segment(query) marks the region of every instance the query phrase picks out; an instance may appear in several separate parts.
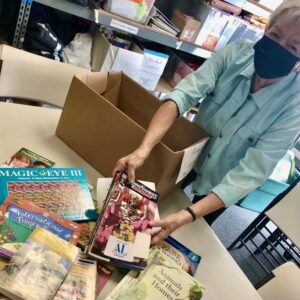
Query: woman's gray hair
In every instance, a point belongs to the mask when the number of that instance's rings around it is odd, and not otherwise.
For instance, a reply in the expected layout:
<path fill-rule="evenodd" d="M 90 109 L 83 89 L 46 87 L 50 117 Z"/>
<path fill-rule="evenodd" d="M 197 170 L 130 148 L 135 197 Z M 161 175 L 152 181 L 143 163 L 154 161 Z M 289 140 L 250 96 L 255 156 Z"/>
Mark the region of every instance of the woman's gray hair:
<path fill-rule="evenodd" d="M 286 0 L 275 10 L 271 16 L 268 24 L 268 28 L 271 28 L 281 16 L 294 20 L 298 23 L 300 28 L 300 0 Z M 299 29 L 299 33 L 300 35 L 300 31 Z"/>

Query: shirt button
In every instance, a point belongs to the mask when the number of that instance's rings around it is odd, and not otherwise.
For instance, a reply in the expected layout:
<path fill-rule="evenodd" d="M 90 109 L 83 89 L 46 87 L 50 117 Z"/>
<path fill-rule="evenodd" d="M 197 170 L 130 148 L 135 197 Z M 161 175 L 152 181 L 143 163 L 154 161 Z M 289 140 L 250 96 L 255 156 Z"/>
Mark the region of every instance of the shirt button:
<path fill-rule="evenodd" d="M 223 134 L 221 133 L 219 133 L 219 138 L 222 138 L 223 136 Z"/>
<path fill-rule="evenodd" d="M 248 94 L 247 99 L 250 100 L 252 98 L 250 94 Z"/>
<path fill-rule="evenodd" d="M 211 154 L 209 152 L 207 156 L 209 157 L 207 158 L 211 158 Z"/>

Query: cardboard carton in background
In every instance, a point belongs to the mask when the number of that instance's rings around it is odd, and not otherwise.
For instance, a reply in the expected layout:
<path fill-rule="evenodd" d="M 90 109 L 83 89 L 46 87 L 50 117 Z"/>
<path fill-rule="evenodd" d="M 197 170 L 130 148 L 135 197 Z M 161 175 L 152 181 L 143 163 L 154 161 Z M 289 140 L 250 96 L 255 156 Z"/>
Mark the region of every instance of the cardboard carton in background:
<path fill-rule="evenodd" d="M 181 35 L 180 33 L 179 39 L 192 43 L 194 43 L 197 37 L 201 27 L 201 22 L 197 20 L 192 17 L 185 14 L 178 10 L 174 10 L 173 13 L 171 21 L 181 30 Z"/>
<path fill-rule="evenodd" d="M 150 121 L 152 117 L 160 105 L 160 101 L 137 83 L 121 72 L 99 72 L 74 77 L 62 113 L 56 132 L 57 135 L 104 176 L 110 176 L 117 160 L 123 156 L 128 154 L 137 148 L 141 142 Z M 137 179 L 155 182 L 157 190 L 164 198 L 174 187 L 178 177 L 185 149 L 192 145 L 199 148 L 199 143 L 204 144 L 207 139 L 207 134 L 196 125 L 183 118 L 179 118 L 170 129 L 163 140 L 153 150 L 143 166 L 139 168 L 136 175 Z"/>

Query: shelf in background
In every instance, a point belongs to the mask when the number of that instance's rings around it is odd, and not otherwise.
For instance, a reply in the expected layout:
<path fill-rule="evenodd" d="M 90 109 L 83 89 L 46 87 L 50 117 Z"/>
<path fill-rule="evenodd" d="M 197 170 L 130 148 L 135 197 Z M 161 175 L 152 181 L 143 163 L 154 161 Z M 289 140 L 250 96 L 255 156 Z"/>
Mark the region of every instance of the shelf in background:
<path fill-rule="evenodd" d="M 193 44 L 187 43 L 178 39 L 154 30 L 146 26 L 116 15 L 110 13 L 103 10 L 98 10 L 97 13 L 93 10 L 89 8 L 81 6 L 71 2 L 64 0 L 33 0 L 33 2 L 39 3 L 44 5 L 70 14 L 95 22 L 100 25 L 123 31 L 154 42 L 176 49 L 204 58 L 209 58 L 214 52 L 210 50 L 205 49 Z"/>
<path fill-rule="evenodd" d="M 243 7 L 243 11 L 244 10 L 258 16 L 262 17 L 269 18 L 273 10 L 265 6 L 254 0 L 248 0 Z"/>

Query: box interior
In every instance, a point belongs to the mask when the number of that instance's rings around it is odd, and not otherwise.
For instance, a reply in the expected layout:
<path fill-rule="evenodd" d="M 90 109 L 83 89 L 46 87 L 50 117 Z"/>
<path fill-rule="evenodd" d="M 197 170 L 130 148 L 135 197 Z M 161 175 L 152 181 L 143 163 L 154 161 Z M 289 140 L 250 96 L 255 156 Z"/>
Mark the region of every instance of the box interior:
<path fill-rule="evenodd" d="M 87 85 L 101 95 L 141 127 L 145 129 L 147 128 L 154 114 L 159 107 L 161 103 L 157 98 L 123 73 L 117 72 L 109 72 L 108 77 L 106 73 L 95 73 L 85 74 L 79 78 L 87 84 Z M 197 125 L 183 118 L 178 118 L 174 123 L 165 136 L 162 141 L 162 143 L 174 152 L 180 151 L 197 142 L 208 135 Z"/>

